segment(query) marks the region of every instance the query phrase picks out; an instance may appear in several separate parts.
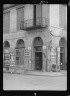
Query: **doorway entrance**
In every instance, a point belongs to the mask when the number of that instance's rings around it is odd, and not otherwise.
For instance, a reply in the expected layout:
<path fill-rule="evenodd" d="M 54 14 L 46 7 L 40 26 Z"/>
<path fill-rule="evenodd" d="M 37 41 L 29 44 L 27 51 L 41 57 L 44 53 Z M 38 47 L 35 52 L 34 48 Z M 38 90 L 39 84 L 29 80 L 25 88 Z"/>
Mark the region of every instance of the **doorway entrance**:
<path fill-rule="evenodd" d="M 60 53 L 60 70 L 65 70 L 65 53 L 66 52 L 62 51 Z M 61 46 L 60 51 L 62 48 Z M 63 49 L 64 51 L 64 46 Z"/>
<path fill-rule="evenodd" d="M 66 46 L 67 48 L 66 44 L 66 40 L 63 38 L 61 38 L 59 43 L 60 47 L 60 70 L 66 70 L 67 65 L 66 61 L 67 55 L 67 50 Z"/>
<path fill-rule="evenodd" d="M 34 58 L 35 62 L 35 70 L 42 70 L 42 48 L 43 42 L 41 38 L 42 37 L 36 37 L 34 40 L 34 54 L 35 60 Z"/>
<path fill-rule="evenodd" d="M 35 52 L 35 69 L 38 70 L 42 70 L 42 52 Z"/>
<path fill-rule="evenodd" d="M 17 42 L 16 47 L 16 64 L 19 68 L 21 65 L 24 65 L 24 47 L 25 49 L 24 41 L 21 39 L 20 38 Z"/>

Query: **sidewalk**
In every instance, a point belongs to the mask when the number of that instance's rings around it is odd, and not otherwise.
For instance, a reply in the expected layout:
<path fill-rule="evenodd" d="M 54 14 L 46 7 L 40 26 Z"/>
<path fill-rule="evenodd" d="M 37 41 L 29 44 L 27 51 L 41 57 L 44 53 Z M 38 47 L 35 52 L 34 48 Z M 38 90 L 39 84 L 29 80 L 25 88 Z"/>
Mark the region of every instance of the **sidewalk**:
<path fill-rule="evenodd" d="M 54 72 L 49 72 L 37 71 L 30 71 L 26 70 L 28 71 L 22 70 L 18 70 L 16 71 L 2 71 L 5 73 L 18 74 L 28 75 L 39 76 L 67 76 L 67 71 Z"/>
<path fill-rule="evenodd" d="M 28 71 L 24 74 L 28 75 L 32 75 L 39 76 L 67 76 L 67 71 L 54 72 L 48 72 L 36 71 Z"/>

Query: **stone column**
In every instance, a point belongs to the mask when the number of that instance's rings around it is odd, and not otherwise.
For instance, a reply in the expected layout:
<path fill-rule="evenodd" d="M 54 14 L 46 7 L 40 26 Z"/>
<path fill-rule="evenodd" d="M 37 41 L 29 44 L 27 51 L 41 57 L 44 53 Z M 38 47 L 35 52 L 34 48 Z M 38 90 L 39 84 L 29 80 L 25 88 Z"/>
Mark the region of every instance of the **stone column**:
<path fill-rule="evenodd" d="M 43 60 L 42 65 L 42 69 L 45 73 L 46 71 L 46 46 L 44 44 L 43 49 L 42 56 Z"/>
<path fill-rule="evenodd" d="M 28 65 L 28 61 L 29 57 L 28 50 L 29 49 L 25 48 L 25 53 L 24 58 L 25 56 L 24 62 L 25 66 L 25 70 L 29 70 L 28 66 L 29 67 Z"/>
<path fill-rule="evenodd" d="M 31 70 L 31 47 L 28 47 L 29 56 L 28 63 L 29 67 L 28 65 L 29 70 Z"/>
<path fill-rule="evenodd" d="M 48 45 L 46 49 L 47 50 L 46 55 L 46 70 L 47 72 L 51 71 L 51 67 L 50 56 L 50 47 Z"/>
<path fill-rule="evenodd" d="M 51 70 L 52 68 L 53 63 L 55 66 L 56 64 L 56 50 L 55 46 L 52 46 L 51 51 L 51 56 L 50 54 L 51 60 Z M 55 68 L 55 70 L 56 70 L 56 69 Z"/>

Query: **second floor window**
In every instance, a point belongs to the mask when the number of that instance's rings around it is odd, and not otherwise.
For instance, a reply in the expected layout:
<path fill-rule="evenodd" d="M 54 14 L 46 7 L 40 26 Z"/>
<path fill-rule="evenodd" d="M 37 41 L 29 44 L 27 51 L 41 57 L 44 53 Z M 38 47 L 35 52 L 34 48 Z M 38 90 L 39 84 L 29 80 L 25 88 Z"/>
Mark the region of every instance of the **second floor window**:
<path fill-rule="evenodd" d="M 5 12 L 7 13 L 3 13 L 3 33 L 9 33 L 10 25 L 10 12 Z"/>
<path fill-rule="evenodd" d="M 42 23 L 41 22 L 42 17 L 41 19 L 42 15 L 42 5 L 36 4 L 38 5 L 34 5 L 34 25 L 38 25 Z"/>
<path fill-rule="evenodd" d="M 21 21 L 24 21 L 24 9 L 23 8 L 19 8 L 18 10 L 17 8 L 17 29 L 20 30 L 20 27 Z"/>

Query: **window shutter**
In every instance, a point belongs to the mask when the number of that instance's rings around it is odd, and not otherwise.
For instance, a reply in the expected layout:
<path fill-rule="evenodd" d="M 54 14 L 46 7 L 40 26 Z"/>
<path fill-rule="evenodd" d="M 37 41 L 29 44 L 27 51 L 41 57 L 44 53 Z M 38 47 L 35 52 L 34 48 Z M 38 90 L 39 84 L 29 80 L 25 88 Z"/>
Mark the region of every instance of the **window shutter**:
<path fill-rule="evenodd" d="M 42 11 L 41 5 L 37 4 L 39 5 L 36 5 L 36 25 L 40 25 L 41 23 Z"/>
<path fill-rule="evenodd" d="M 9 33 L 10 25 L 10 12 L 6 12 L 8 13 L 4 13 L 3 16 L 3 33 Z"/>
<path fill-rule="evenodd" d="M 24 9 L 22 8 L 18 9 L 17 10 L 17 29 L 20 29 L 21 25 L 20 27 L 21 24 L 21 21 L 25 20 L 24 19 Z"/>

